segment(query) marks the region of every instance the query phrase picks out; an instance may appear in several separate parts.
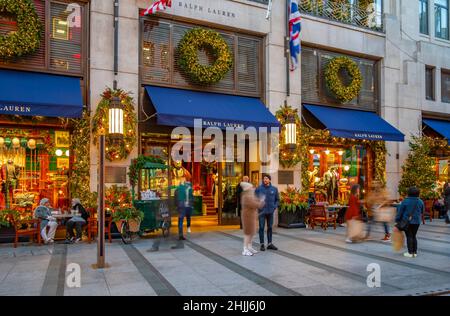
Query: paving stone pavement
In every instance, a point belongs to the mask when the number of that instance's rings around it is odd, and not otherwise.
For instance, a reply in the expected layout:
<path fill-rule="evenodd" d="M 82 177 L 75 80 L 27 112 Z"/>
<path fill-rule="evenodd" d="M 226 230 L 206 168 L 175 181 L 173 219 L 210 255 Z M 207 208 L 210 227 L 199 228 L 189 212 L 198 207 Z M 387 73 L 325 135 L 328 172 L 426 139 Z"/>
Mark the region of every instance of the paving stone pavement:
<path fill-rule="evenodd" d="M 146 295 L 220 296 L 323 295 L 329 296 L 366 295 L 439 295 L 448 296 L 450 292 L 450 225 L 445 225 L 443 220 L 420 226 L 418 237 L 419 257 L 410 259 L 402 257 L 402 252 L 394 253 L 390 244 L 379 242 L 383 234 L 381 226 L 372 230 L 372 241 L 354 244 L 345 244 L 345 228 L 340 227 L 335 230 L 287 229 L 275 228 L 274 242 L 280 250 L 260 252 L 251 257 L 242 256 L 242 231 L 234 230 L 202 232 L 189 234 L 187 241 L 182 244 L 173 239 L 160 240 L 157 252 L 154 239 L 140 239 L 127 246 L 118 239 L 106 244 L 106 260 L 110 268 L 95 271 L 92 266 L 96 260 L 97 247 L 95 243 L 84 243 L 69 245 L 60 244 L 36 246 L 24 244 L 16 248 L 6 244 L 0 244 L 0 295 L 52 295 L 76 296 L 80 295 L 113 296 Z M 381 287 L 371 288 L 367 286 L 367 278 L 371 272 L 367 270 L 368 264 L 378 264 L 381 270 Z M 71 285 L 74 270 L 65 271 L 71 262 L 79 265 L 81 273 L 81 287 Z M 260 245 L 255 235 L 255 248 Z"/>

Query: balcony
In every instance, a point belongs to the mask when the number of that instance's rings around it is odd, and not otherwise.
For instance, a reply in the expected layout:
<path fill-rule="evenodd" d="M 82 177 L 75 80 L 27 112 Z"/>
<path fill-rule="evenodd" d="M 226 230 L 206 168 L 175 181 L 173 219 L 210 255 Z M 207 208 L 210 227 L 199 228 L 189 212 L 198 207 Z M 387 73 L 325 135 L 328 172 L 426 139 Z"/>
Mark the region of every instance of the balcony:
<path fill-rule="evenodd" d="M 312 0 L 300 0 L 299 3 L 301 13 L 334 21 L 367 29 L 378 32 L 384 32 L 382 16 L 381 10 L 377 10 L 377 6 L 374 4 L 369 4 L 365 9 L 362 7 L 348 2 L 355 2 L 353 1 L 342 1 Z"/>

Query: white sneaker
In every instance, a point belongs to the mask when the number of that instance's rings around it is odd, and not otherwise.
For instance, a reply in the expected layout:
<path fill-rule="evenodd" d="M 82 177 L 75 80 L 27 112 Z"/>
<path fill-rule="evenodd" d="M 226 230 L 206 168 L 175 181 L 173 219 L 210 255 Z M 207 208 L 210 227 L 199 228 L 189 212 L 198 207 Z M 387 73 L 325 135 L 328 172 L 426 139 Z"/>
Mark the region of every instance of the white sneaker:
<path fill-rule="evenodd" d="M 53 239 L 49 239 L 48 238 L 47 243 L 50 244 L 54 243 L 54 240 Z"/>
<path fill-rule="evenodd" d="M 259 252 L 253 248 L 251 246 L 246 249 L 251 252 L 253 254 L 255 254 Z"/>
<path fill-rule="evenodd" d="M 417 257 L 418 256 L 416 252 L 414 255 L 413 253 L 413 257 Z"/>
<path fill-rule="evenodd" d="M 189 226 L 187 229 L 188 234 L 189 233 L 191 233 L 191 228 Z"/>
<path fill-rule="evenodd" d="M 353 241 L 349 238 L 348 238 L 344 241 L 347 243 L 353 243 Z"/>
<path fill-rule="evenodd" d="M 242 253 L 243 256 L 254 256 L 252 255 L 254 254 L 247 249 L 245 247 Z"/>
<path fill-rule="evenodd" d="M 403 255 L 404 257 L 413 258 L 414 256 L 414 255 L 407 252 L 406 251 Z"/>

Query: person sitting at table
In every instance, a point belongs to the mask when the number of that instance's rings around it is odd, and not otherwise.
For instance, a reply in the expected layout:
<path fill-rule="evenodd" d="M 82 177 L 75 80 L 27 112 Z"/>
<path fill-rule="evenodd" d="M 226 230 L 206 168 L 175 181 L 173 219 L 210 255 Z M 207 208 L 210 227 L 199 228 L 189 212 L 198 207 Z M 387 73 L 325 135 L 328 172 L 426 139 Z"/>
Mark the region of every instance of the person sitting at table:
<path fill-rule="evenodd" d="M 54 242 L 54 238 L 56 230 L 58 225 L 56 219 L 52 215 L 49 200 L 50 199 L 44 198 L 40 201 L 40 205 L 35 209 L 34 213 L 34 217 L 41 220 L 40 225 L 41 235 L 43 239 L 45 244 L 52 243 Z M 49 227 L 49 231 L 47 235 L 47 227 Z"/>
<path fill-rule="evenodd" d="M 82 240 L 82 227 L 86 224 L 89 217 L 88 213 L 82 205 L 80 200 L 77 198 L 72 198 L 72 211 L 76 211 L 75 212 L 74 216 L 67 221 L 66 226 L 67 235 L 66 238 L 66 242 L 74 242 L 76 243 Z M 74 235 L 74 227 L 76 231 L 76 238 Z"/>

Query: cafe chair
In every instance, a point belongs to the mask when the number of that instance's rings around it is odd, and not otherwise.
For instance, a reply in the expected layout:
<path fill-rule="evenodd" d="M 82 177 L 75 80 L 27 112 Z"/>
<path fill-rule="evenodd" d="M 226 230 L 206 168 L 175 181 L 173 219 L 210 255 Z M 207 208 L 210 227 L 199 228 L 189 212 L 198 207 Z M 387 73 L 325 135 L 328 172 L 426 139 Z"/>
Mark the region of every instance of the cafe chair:
<path fill-rule="evenodd" d="M 30 239 L 33 243 L 36 239 L 39 246 L 41 244 L 40 225 L 40 219 L 20 220 L 16 221 L 12 215 L 9 219 L 15 230 L 14 247 L 16 249 L 20 237 L 26 236 L 30 237 Z"/>
<path fill-rule="evenodd" d="M 329 224 L 333 225 L 334 229 L 336 229 L 337 221 L 337 219 L 336 214 L 332 215 L 329 215 L 326 209 L 325 205 L 314 205 L 310 206 L 309 211 L 307 216 L 309 224 L 314 231 L 315 226 L 319 226 L 319 225 L 325 230 L 327 229 Z"/>

